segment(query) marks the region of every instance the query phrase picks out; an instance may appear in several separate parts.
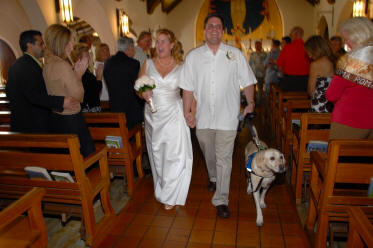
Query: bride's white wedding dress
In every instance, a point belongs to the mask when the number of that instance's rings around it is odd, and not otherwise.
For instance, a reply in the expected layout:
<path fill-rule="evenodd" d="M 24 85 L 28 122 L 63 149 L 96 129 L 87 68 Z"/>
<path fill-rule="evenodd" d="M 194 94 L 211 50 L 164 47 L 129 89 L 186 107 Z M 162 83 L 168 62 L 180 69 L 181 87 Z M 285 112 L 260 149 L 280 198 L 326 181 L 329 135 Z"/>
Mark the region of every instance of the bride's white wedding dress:
<path fill-rule="evenodd" d="M 181 67 L 178 65 L 163 78 L 156 69 L 152 60 L 148 59 L 146 65 L 146 74 L 155 81 L 156 87 L 153 91 L 153 95 L 152 99 L 158 112 L 151 113 L 149 104 L 145 104 L 145 132 L 147 148 L 154 181 L 155 198 L 161 203 L 169 205 L 184 205 L 188 192 L 191 178 L 193 158 L 193 154 L 189 127 L 187 125 L 184 118 L 182 100 L 180 96 L 179 82 L 178 81 Z"/>

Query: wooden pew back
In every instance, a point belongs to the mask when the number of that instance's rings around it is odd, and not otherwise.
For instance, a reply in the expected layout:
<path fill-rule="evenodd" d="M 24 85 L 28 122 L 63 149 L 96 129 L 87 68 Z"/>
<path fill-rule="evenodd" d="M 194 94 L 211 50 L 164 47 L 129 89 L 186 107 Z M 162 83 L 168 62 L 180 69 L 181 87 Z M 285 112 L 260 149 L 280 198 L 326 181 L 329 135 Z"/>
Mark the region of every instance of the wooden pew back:
<path fill-rule="evenodd" d="M 311 167 L 310 160 L 310 153 L 306 151 L 308 143 L 312 140 L 324 141 L 328 141 L 329 135 L 331 113 L 301 113 L 300 122 L 300 127 L 293 130 L 292 155 L 292 170 L 291 183 L 295 191 L 296 204 L 301 204 L 303 175 L 305 171 L 310 171 Z M 306 184 L 308 182 L 303 182 Z"/>
<path fill-rule="evenodd" d="M 105 230 L 110 226 L 114 219 L 115 215 L 110 202 L 109 197 L 110 180 L 107 162 L 107 151 L 105 147 L 84 159 L 80 153 L 80 145 L 77 135 L 52 135 L 30 134 L 10 134 L 2 133 L 0 136 L 0 198 L 16 198 L 28 191 L 33 187 L 40 187 L 45 189 L 46 193 L 43 202 L 51 204 L 67 204 L 80 205 L 82 209 L 82 213 L 86 232 L 86 244 L 95 246 L 101 241 L 105 234 Z M 75 182 L 65 182 L 51 181 L 40 179 L 29 179 L 23 169 L 27 166 L 35 166 L 42 167 L 50 171 L 56 171 L 69 172 L 73 177 Z M 99 193 L 105 216 L 96 224 L 93 207 L 93 201 Z M 56 209 L 63 209 L 65 208 L 60 206 Z M 68 211 L 66 207 L 63 211 Z"/>
<path fill-rule="evenodd" d="M 142 144 L 142 128 L 140 124 L 130 130 L 127 129 L 126 124 L 126 118 L 124 113 L 85 113 L 84 116 L 92 137 L 97 147 L 105 146 L 105 140 L 106 136 L 117 136 L 122 138 L 123 148 L 108 148 L 108 162 L 111 170 L 115 175 L 122 176 L 126 176 L 128 187 L 128 194 L 131 196 L 135 187 L 133 165 L 134 161 L 136 161 L 136 166 L 139 177 L 143 178 L 142 157 L 142 153 L 143 149 Z"/>
<path fill-rule="evenodd" d="M 41 209 L 41 202 L 42 198 L 45 193 L 45 189 L 41 188 L 34 188 L 17 200 L 0 212 L 0 247 L 47 247 L 48 237 L 46 228 Z M 27 217 L 23 216 L 27 212 Z"/>
<path fill-rule="evenodd" d="M 348 215 L 347 213 L 350 206 L 369 206 L 373 205 L 373 198 L 367 196 L 368 188 L 370 182 L 373 175 L 373 140 L 331 140 L 328 149 L 327 160 L 323 160 L 323 155 L 318 152 L 311 152 L 311 157 L 312 165 L 310 195 L 311 197 L 309 210 L 306 225 L 307 230 L 313 230 L 316 217 L 318 217 L 316 238 L 315 241 L 315 247 L 325 247 L 329 221 L 347 221 Z"/>

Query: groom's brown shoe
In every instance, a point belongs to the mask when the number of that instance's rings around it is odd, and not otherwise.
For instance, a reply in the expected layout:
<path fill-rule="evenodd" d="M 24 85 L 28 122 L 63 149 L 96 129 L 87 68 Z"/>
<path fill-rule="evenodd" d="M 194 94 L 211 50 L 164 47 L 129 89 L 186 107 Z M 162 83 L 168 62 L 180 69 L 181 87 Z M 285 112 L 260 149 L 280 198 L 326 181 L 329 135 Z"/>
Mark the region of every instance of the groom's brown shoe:
<path fill-rule="evenodd" d="M 222 218 L 229 218 L 230 215 L 229 210 L 227 205 L 219 205 L 217 206 L 216 207 L 217 211 L 217 215 Z"/>
<path fill-rule="evenodd" d="M 209 192 L 212 192 L 216 190 L 216 182 L 213 182 L 209 181 L 207 188 Z"/>

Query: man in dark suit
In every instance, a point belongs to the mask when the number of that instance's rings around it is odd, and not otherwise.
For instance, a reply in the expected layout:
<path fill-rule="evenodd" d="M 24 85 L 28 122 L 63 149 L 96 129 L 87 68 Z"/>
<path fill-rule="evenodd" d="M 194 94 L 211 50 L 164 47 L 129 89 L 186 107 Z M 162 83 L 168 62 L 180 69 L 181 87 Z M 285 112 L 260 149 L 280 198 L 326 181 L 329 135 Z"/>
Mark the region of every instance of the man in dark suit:
<path fill-rule="evenodd" d="M 40 60 L 43 57 L 45 46 L 40 32 L 35 30 L 29 30 L 21 33 L 19 41 L 20 47 L 24 54 L 19 58 L 15 62 L 10 68 L 8 74 L 8 80 L 6 86 L 6 95 L 10 102 L 11 120 L 11 131 L 27 133 L 49 133 L 49 117 L 52 110 L 62 112 L 64 108 L 78 108 L 79 104 L 78 102 L 69 97 L 55 96 L 49 96 L 47 93 L 42 73 L 42 64 Z"/>
<path fill-rule="evenodd" d="M 134 90 L 134 83 L 138 76 L 140 65 L 138 61 L 133 58 L 135 51 L 133 40 L 127 37 L 118 38 L 117 47 L 118 45 L 118 52 L 109 58 L 105 63 L 103 72 L 104 78 L 108 88 L 110 109 L 113 112 L 122 112 L 126 114 L 127 122 L 127 126 L 129 129 L 142 122 L 143 118 L 143 113 L 141 101 Z"/>

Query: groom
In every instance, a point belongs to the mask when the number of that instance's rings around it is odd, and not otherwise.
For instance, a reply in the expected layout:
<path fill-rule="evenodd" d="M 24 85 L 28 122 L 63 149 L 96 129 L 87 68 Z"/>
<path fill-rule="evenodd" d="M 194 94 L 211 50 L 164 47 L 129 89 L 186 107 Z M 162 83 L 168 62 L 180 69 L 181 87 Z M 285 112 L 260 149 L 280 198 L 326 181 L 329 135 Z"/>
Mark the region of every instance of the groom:
<path fill-rule="evenodd" d="M 237 117 L 240 111 L 240 87 L 242 85 L 248 105 L 244 110 L 244 115 L 254 111 L 254 85 L 257 81 L 243 54 L 236 48 L 222 43 L 223 27 L 223 19 L 218 14 L 214 13 L 207 16 L 204 23 L 204 33 L 206 44 L 191 51 L 186 58 L 181 74 L 180 83 L 180 88 L 184 89 L 183 93 L 184 115 L 189 127 L 197 126 L 196 133 L 201 149 L 205 157 L 209 178 L 208 191 L 216 190 L 211 203 L 217 208 L 217 215 L 222 218 L 229 218 L 228 201 L 234 143 L 238 121 Z M 191 107 L 194 95 L 197 102 L 196 117 L 191 112 Z"/>

